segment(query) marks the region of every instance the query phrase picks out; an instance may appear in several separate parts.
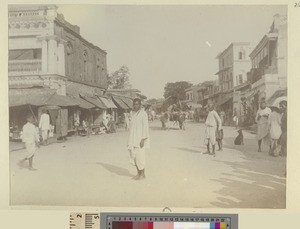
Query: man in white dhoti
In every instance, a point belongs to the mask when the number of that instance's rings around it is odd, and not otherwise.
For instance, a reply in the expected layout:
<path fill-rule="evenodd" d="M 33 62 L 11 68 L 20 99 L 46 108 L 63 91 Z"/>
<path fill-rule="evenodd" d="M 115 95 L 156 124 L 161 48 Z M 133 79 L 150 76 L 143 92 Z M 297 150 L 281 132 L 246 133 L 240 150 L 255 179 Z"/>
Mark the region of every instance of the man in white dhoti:
<path fill-rule="evenodd" d="M 25 144 L 26 151 L 26 155 L 24 159 L 20 162 L 21 164 L 27 160 L 29 161 L 29 170 L 37 170 L 32 167 L 33 159 L 34 156 L 36 151 L 36 148 L 39 147 L 39 140 L 38 129 L 33 123 L 33 117 L 30 113 L 27 117 L 27 123 L 23 126 L 22 135 L 22 140 Z"/>
<path fill-rule="evenodd" d="M 45 109 L 43 109 L 43 113 L 40 118 L 39 126 L 39 130 L 40 129 L 42 134 L 43 144 L 48 144 L 48 136 L 50 128 L 50 118 L 49 113 L 48 115 Z"/>
<path fill-rule="evenodd" d="M 129 135 L 127 147 L 129 151 L 130 157 L 130 161 L 137 169 L 137 175 L 132 178 L 138 180 L 145 179 L 145 161 L 146 163 L 145 156 L 145 149 L 150 147 L 149 130 L 148 116 L 144 109 L 142 109 L 141 99 L 136 98 L 133 102 L 133 110 L 131 116 L 129 131 Z"/>
<path fill-rule="evenodd" d="M 205 124 L 206 126 L 205 132 L 207 148 L 207 153 L 210 154 L 215 155 L 216 133 L 217 129 L 219 132 L 222 128 L 222 122 L 218 114 L 214 109 L 214 105 L 213 103 L 209 103 L 208 107 L 209 111 Z M 210 151 L 210 143 L 212 146 L 212 154 Z"/>
<path fill-rule="evenodd" d="M 263 151 L 261 149 L 262 141 L 267 145 L 269 146 L 269 150 L 271 151 L 271 140 L 269 132 L 269 117 L 271 113 L 271 109 L 265 105 L 267 104 L 263 98 L 260 104 L 260 108 L 257 112 L 256 116 L 257 130 L 256 136 L 258 143 L 258 152 L 259 152 Z"/>

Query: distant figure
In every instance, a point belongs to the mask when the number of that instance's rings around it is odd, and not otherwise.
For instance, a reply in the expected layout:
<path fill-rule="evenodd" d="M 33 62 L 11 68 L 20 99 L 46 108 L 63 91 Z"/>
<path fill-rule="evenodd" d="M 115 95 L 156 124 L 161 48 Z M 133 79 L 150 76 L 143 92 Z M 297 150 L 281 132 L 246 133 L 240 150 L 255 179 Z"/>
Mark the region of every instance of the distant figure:
<path fill-rule="evenodd" d="M 238 132 L 238 136 L 235 138 L 234 143 L 236 145 L 244 145 L 243 139 L 244 141 L 242 130 L 241 129 L 236 132 Z"/>
<path fill-rule="evenodd" d="M 50 117 L 48 113 L 47 115 L 46 109 L 43 109 L 42 111 L 43 113 L 40 118 L 39 127 L 40 131 L 41 129 L 43 144 L 46 145 L 48 144 L 48 136 L 50 128 Z"/>
<path fill-rule="evenodd" d="M 223 126 L 225 121 L 225 116 L 226 116 L 225 112 L 222 110 L 219 115 L 221 119 L 222 123 Z"/>
<path fill-rule="evenodd" d="M 108 121 L 107 125 L 108 129 L 107 129 L 106 133 L 116 133 L 116 128 L 115 121 L 114 121 L 112 116 L 108 116 Z"/>
<path fill-rule="evenodd" d="M 282 133 L 280 138 L 281 152 L 281 156 L 287 156 L 287 101 L 281 101 L 279 104 L 281 112 L 282 112 L 281 125 L 281 129 Z"/>
<path fill-rule="evenodd" d="M 210 103 L 208 106 L 208 108 L 209 112 L 205 123 L 206 127 L 205 131 L 207 147 L 207 153 L 215 156 L 215 149 L 216 137 L 216 133 L 217 129 L 219 132 L 222 128 L 222 125 L 221 120 L 218 114 L 214 109 L 214 104 Z M 212 146 L 212 154 L 210 151 L 210 143 Z"/>
<path fill-rule="evenodd" d="M 20 161 L 20 165 L 22 165 L 27 159 L 29 162 L 29 170 L 35 171 L 33 170 L 37 170 L 32 167 L 33 162 L 33 158 L 35 154 L 37 147 L 39 147 L 39 139 L 38 128 L 33 124 L 34 122 L 33 116 L 30 114 L 28 114 L 26 120 L 27 118 L 27 123 L 23 126 L 22 135 L 22 140 L 25 144 L 26 151 L 26 155 L 24 159 Z"/>
<path fill-rule="evenodd" d="M 125 130 L 128 130 L 129 128 L 129 121 L 130 123 L 129 118 L 129 113 L 125 112 L 124 115 L 125 126 Z"/>
<path fill-rule="evenodd" d="M 257 112 L 256 116 L 257 128 L 257 135 L 256 135 L 258 142 L 258 152 L 261 152 L 261 145 L 263 140 L 265 144 L 269 146 L 269 147 L 271 151 L 271 145 L 269 131 L 269 124 L 268 126 L 269 121 L 269 117 L 271 113 L 271 109 L 266 106 L 266 104 L 265 100 L 262 100 L 260 104 L 260 108 Z"/>
<path fill-rule="evenodd" d="M 280 146 L 278 143 L 280 137 L 282 132 L 281 129 L 281 118 L 282 116 L 279 108 L 277 107 L 271 107 L 272 112 L 269 117 L 269 129 L 271 140 L 271 148 L 270 155 L 274 156 L 278 156 L 280 152 L 279 147 Z"/>
<path fill-rule="evenodd" d="M 287 101 L 281 101 L 279 104 L 280 109 L 282 113 L 281 124 L 281 129 L 282 133 L 280 139 L 281 150 L 280 155 L 286 157 L 287 155 Z M 286 167 L 285 170 L 284 176 L 286 177 Z"/>
<path fill-rule="evenodd" d="M 239 120 L 236 108 L 234 110 L 233 117 L 233 121 L 236 128 L 238 128 L 239 122 Z"/>
<path fill-rule="evenodd" d="M 141 104 L 141 100 L 137 98 L 133 102 L 133 110 L 131 118 L 127 148 L 128 148 L 130 156 L 130 162 L 136 167 L 137 171 L 137 175 L 132 179 L 138 180 L 145 179 L 145 173 L 146 151 L 145 149 L 150 147 L 149 130 L 149 126 L 147 113 L 142 109 Z"/>

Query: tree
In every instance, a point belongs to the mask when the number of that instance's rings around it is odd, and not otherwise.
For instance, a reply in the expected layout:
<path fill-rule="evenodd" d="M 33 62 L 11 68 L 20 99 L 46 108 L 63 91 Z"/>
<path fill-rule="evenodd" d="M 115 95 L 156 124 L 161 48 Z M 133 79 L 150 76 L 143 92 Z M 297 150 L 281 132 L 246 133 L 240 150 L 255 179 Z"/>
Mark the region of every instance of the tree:
<path fill-rule="evenodd" d="M 172 83 L 168 83 L 165 85 L 164 92 L 164 98 L 168 98 L 171 96 L 175 97 L 180 100 L 186 100 L 186 95 L 185 90 L 190 87 L 192 86 L 192 84 L 186 81 L 180 81 L 178 82 Z"/>
<path fill-rule="evenodd" d="M 131 87 L 131 85 L 129 79 L 130 78 L 130 74 L 129 70 L 127 66 L 123 65 L 117 70 L 112 73 L 108 76 L 108 85 L 109 89 L 130 89 Z"/>

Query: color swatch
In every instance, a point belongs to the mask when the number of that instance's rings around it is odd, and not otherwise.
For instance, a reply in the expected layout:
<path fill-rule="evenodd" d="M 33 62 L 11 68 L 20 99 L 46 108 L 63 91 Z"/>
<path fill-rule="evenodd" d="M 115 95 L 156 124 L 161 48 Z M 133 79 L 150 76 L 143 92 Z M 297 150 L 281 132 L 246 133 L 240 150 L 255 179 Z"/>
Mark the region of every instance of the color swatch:
<path fill-rule="evenodd" d="M 226 225 L 225 222 L 138 222 L 118 221 L 114 221 L 116 222 L 112 222 L 112 229 L 226 229 Z"/>

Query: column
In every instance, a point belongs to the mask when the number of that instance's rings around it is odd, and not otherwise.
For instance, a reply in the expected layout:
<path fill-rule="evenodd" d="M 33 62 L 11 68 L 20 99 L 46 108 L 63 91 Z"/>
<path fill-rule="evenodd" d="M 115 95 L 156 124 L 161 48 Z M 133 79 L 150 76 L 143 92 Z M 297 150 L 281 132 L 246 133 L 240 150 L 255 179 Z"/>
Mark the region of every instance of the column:
<path fill-rule="evenodd" d="M 45 39 L 43 39 L 42 42 L 42 71 L 43 73 L 47 73 L 48 69 L 48 41 Z"/>
<path fill-rule="evenodd" d="M 48 42 L 48 72 L 54 74 L 58 73 L 57 72 L 57 42 L 55 38 L 53 37 L 51 37 Z"/>
<path fill-rule="evenodd" d="M 65 76 L 65 56 L 64 43 L 61 41 L 59 41 L 58 48 L 58 74 L 64 76 Z"/>

